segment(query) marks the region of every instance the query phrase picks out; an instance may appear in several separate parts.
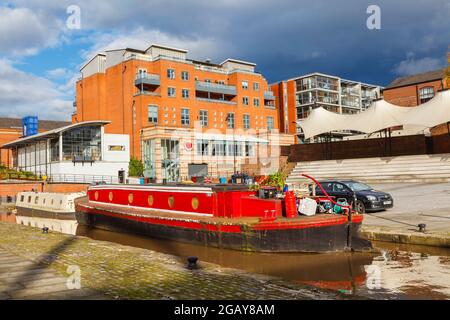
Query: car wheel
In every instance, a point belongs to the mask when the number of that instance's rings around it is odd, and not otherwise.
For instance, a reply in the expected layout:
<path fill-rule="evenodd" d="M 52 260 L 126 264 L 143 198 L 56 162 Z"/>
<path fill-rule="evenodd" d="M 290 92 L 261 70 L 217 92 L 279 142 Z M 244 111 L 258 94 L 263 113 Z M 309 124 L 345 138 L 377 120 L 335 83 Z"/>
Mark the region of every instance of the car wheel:
<path fill-rule="evenodd" d="M 359 200 L 357 200 L 356 203 L 356 211 L 360 213 L 365 213 L 366 211 L 366 210 L 365 206 L 363 202 Z"/>

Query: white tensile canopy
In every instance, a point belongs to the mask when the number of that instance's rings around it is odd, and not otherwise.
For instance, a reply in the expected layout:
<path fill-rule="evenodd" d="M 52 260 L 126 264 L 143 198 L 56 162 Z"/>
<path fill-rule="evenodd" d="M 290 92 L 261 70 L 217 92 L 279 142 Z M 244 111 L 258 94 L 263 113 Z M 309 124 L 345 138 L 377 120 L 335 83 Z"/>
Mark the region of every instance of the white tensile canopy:
<path fill-rule="evenodd" d="M 359 131 L 365 133 L 371 133 L 396 126 L 402 126 L 406 129 L 413 130 L 419 132 L 424 130 L 450 121 L 450 90 L 445 90 L 437 93 L 435 97 L 429 101 L 416 107 L 402 107 L 391 104 L 384 100 L 380 100 L 373 103 L 371 107 L 360 113 L 347 115 L 334 113 L 321 107 L 312 110 L 308 117 L 297 122 L 302 129 L 306 139 L 325 133 L 342 130 L 350 130 Z"/>

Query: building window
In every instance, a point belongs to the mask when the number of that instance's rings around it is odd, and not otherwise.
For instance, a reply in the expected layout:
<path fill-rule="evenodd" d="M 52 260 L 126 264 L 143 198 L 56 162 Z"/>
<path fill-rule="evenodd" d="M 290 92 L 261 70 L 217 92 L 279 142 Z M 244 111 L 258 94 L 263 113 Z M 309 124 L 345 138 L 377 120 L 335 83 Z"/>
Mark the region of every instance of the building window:
<path fill-rule="evenodd" d="M 86 126 L 67 131 L 62 134 L 63 144 L 63 161 L 101 161 L 101 130 L 100 126 Z"/>
<path fill-rule="evenodd" d="M 225 156 L 226 152 L 225 153 L 226 148 L 226 144 L 225 141 L 214 141 L 212 145 L 212 156 Z"/>
<path fill-rule="evenodd" d="M 175 97 L 175 88 L 171 87 L 168 87 L 168 97 Z"/>
<path fill-rule="evenodd" d="M 189 97 L 189 89 L 182 89 L 182 98 L 188 99 Z"/>
<path fill-rule="evenodd" d="M 259 83 L 255 82 L 253 84 L 253 90 L 255 91 L 259 91 Z"/>
<path fill-rule="evenodd" d="M 226 143 L 227 147 L 227 155 L 232 156 L 242 156 L 242 146 L 241 142 L 237 141 L 229 141 Z"/>
<path fill-rule="evenodd" d="M 247 105 L 246 106 L 249 104 L 248 97 L 243 97 L 242 100 L 243 105 Z"/>
<path fill-rule="evenodd" d="M 211 83 L 211 80 L 209 79 L 205 79 L 205 81 L 203 82 L 207 83 Z"/>
<path fill-rule="evenodd" d="M 171 79 L 175 79 L 175 70 L 173 69 L 167 69 L 167 78 Z"/>
<path fill-rule="evenodd" d="M 225 85 L 225 81 L 221 80 L 217 80 L 216 83 L 221 85 Z"/>
<path fill-rule="evenodd" d="M 270 117 L 267 117 L 267 127 L 269 131 L 272 131 L 274 128 L 274 118 L 272 116 L 268 116 Z"/>
<path fill-rule="evenodd" d="M 253 101 L 253 103 L 255 107 L 259 107 L 260 106 L 259 99 L 260 98 L 254 98 Z"/>
<path fill-rule="evenodd" d="M 197 140 L 197 155 L 208 155 L 209 153 L 209 141 L 207 140 Z"/>
<path fill-rule="evenodd" d="M 202 127 L 207 127 L 208 125 L 208 111 L 204 110 L 200 110 L 199 119 L 200 117 L 200 123 Z"/>
<path fill-rule="evenodd" d="M 242 89 L 243 89 L 247 90 L 248 88 L 248 81 L 242 81 Z"/>
<path fill-rule="evenodd" d="M 255 144 L 252 142 L 246 141 L 245 144 L 245 154 L 243 154 L 247 157 L 254 156 L 255 154 Z"/>
<path fill-rule="evenodd" d="M 228 113 L 226 118 L 227 122 L 227 128 L 232 129 L 234 129 L 234 113 Z"/>
<path fill-rule="evenodd" d="M 60 150 L 59 145 L 59 138 L 53 138 L 55 139 L 51 139 L 50 143 L 51 151 L 51 161 L 59 161 Z"/>
<path fill-rule="evenodd" d="M 426 102 L 430 100 L 434 97 L 434 88 L 432 87 L 424 87 L 419 90 L 419 94 L 420 102 L 421 104 Z"/>
<path fill-rule="evenodd" d="M 181 74 L 181 79 L 185 81 L 188 81 L 189 79 L 189 73 L 186 71 L 182 71 Z"/>
<path fill-rule="evenodd" d="M 250 129 L 250 115 L 246 114 L 244 114 L 243 117 L 243 123 L 244 129 Z"/>
<path fill-rule="evenodd" d="M 190 125 L 190 113 L 189 109 L 187 109 L 183 108 L 182 110 L 181 108 L 181 124 L 184 125 Z"/>
<path fill-rule="evenodd" d="M 147 177 L 152 178 L 156 178 L 156 156 L 155 158 L 156 150 L 155 141 L 156 140 L 153 139 L 149 140 L 145 140 L 143 144 L 143 156 L 144 172 L 144 176 Z"/>
<path fill-rule="evenodd" d="M 158 107 L 153 105 L 149 105 L 148 108 L 148 122 L 151 123 L 158 123 Z"/>

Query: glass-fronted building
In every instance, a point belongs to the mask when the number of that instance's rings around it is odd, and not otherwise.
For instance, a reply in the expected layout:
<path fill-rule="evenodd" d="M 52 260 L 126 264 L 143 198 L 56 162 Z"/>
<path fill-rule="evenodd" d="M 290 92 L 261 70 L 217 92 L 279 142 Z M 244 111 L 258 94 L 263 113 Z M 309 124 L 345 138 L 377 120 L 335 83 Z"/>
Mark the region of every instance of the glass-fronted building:
<path fill-rule="evenodd" d="M 129 153 L 129 135 L 105 134 L 104 127 L 109 121 L 89 121 L 70 125 L 16 140 L 4 145 L 3 148 L 11 149 L 13 156 L 13 166 L 16 170 L 33 172 L 36 176 L 45 176 L 48 180 L 74 182 L 91 182 L 95 181 L 118 182 L 119 171 L 127 171 L 130 158 Z"/>
<path fill-rule="evenodd" d="M 343 79 L 335 76 L 319 73 L 312 73 L 287 80 L 271 85 L 271 90 L 277 93 L 276 103 L 278 104 L 277 109 L 280 110 L 280 127 L 283 133 L 287 133 L 296 134 L 298 142 L 303 141 L 301 129 L 296 124 L 297 120 L 306 118 L 313 109 L 321 107 L 329 111 L 341 114 L 353 114 L 363 111 L 369 107 L 373 101 L 382 98 L 381 92 L 382 87 L 355 81 Z M 337 140 L 342 139 L 343 136 L 355 134 L 355 132 L 346 131 L 332 132 L 332 139 Z"/>

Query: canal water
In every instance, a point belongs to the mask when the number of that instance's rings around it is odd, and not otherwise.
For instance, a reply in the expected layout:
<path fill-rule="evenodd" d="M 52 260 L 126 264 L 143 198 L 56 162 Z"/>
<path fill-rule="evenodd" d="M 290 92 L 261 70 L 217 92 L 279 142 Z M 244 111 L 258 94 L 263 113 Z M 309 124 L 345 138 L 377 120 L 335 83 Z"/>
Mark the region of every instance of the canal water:
<path fill-rule="evenodd" d="M 118 233 L 78 226 L 76 234 L 97 240 L 108 241 L 174 255 L 184 260 L 189 256 L 197 256 L 200 262 L 208 262 L 232 268 L 279 277 L 292 282 L 314 286 L 320 288 L 335 290 L 351 296 L 381 299 L 450 299 L 450 249 L 420 246 L 412 246 L 377 242 L 373 244 L 382 252 L 378 254 L 358 253 L 340 253 L 318 254 L 284 253 L 280 254 L 243 252 L 163 240 L 134 235 Z M 0 213 L 0 221 L 15 222 L 14 217 L 5 213 Z"/>

